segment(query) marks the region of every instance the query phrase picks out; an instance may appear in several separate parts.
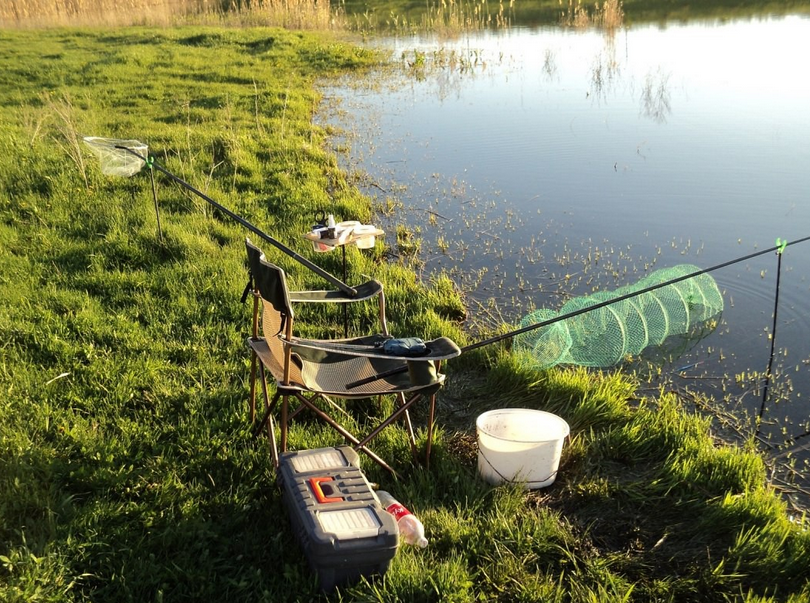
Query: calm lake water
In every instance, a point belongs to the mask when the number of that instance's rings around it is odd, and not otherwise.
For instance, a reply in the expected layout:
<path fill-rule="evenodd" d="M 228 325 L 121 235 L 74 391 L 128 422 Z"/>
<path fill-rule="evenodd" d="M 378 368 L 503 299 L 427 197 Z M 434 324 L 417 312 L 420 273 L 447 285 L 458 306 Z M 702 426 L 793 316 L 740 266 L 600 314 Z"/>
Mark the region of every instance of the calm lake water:
<path fill-rule="evenodd" d="M 398 222 L 420 231 L 425 278 L 438 269 L 448 271 L 467 293 L 475 320 L 517 322 L 533 308 L 559 309 L 569 298 L 636 282 L 651 271 L 688 262 L 704 269 L 775 246 L 777 237 L 793 242 L 810 234 L 810 19 L 791 16 L 760 20 L 633 26 L 614 33 L 548 28 L 518 28 L 465 34 L 453 40 L 415 37 L 383 40 L 400 69 L 326 90 L 327 98 L 339 101 L 340 115 L 329 119 L 346 131 L 335 143 L 351 148 L 344 158 L 347 167 L 369 175 L 365 192 L 378 200 L 403 203 L 394 221 L 381 218 L 392 246 Z M 777 268 L 775 252 L 713 271 L 726 305 L 717 329 L 662 365 L 676 389 L 689 387 L 713 394 L 728 410 L 742 415 L 760 411 L 762 381 L 739 376 L 768 368 Z M 783 254 L 776 338 L 776 368 L 763 431 L 778 440 L 807 431 L 810 400 L 810 242 L 789 246 Z"/>

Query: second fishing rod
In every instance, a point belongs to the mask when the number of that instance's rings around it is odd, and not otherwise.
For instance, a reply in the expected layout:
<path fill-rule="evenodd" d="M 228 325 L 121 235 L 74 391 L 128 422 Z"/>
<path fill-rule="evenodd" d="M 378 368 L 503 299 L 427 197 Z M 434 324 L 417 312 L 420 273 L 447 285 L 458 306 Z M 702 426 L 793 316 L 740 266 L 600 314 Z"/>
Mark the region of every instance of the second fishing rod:
<path fill-rule="evenodd" d="M 733 259 L 707 268 L 698 270 L 618 296 L 563 314 L 495 336 L 460 348 L 463 353 L 493 344 L 538 329 L 594 311 L 675 284 L 739 263 L 770 253 L 781 253 L 787 246 L 799 244 L 810 240 L 809 236 L 790 242 L 784 242 L 780 240 L 776 246 Z M 387 377 L 407 371 L 406 367 L 400 367 L 345 384 L 348 389 L 352 389 L 379 379 Z"/>

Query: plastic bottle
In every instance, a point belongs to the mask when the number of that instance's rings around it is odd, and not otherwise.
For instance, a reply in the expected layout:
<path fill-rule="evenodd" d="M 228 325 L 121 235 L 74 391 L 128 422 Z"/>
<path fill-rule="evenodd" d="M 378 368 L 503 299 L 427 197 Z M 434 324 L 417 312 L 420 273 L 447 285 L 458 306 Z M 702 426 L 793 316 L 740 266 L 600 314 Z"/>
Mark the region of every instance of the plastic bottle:
<path fill-rule="evenodd" d="M 332 239 L 336 239 L 336 223 L 333 215 L 329 213 L 327 220 L 327 233 L 328 238 Z"/>
<path fill-rule="evenodd" d="M 408 544 L 418 546 L 423 549 L 428 545 L 428 541 L 425 535 L 424 527 L 421 521 L 415 516 L 403 505 L 399 502 L 389 493 L 385 491 L 377 491 L 376 493 L 383 508 L 394 516 L 397 521 L 400 535 L 403 541 Z"/>

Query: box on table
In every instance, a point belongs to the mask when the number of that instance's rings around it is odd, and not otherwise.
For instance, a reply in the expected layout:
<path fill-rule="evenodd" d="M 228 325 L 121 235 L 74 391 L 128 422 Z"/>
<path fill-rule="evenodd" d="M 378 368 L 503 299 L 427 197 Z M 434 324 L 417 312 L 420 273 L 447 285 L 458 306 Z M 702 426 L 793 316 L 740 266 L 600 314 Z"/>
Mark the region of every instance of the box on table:
<path fill-rule="evenodd" d="M 310 565 L 318 576 L 321 589 L 327 591 L 337 586 L 355 582 L 362 576 L 368 577 L 386 572 L 397 549 L 399 536 L 395 518 L 380 506 L 365 476 L 360 469 L 358 454 L 350 446 L 289 452 L 280 455 L 278 478 L 294 532 Z"/>

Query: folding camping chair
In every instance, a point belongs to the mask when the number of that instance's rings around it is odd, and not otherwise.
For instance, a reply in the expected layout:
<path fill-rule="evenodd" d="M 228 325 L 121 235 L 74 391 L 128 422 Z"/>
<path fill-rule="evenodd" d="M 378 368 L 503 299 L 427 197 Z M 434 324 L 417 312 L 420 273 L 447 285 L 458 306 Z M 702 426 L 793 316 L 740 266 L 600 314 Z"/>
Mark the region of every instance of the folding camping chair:
<path fill-rule="evenodd" d="M 458 356 L 462 352 L 454 342 L 444 336 L 424 343 L 427 349 L 420 356 L 387 354 L 382 344 L 391 339 L 387 332 L 383 286 L 374 279 L 356 288 L 357 293 L 353 298 L 340 291 L 290 292 L 287 288 L 284 270 L 266 261 L 262 251 L 246 239 L 248 260 L 251 282 L 249 286 L 254 298 L 252 334 L 248 341 L 252 359 L 251 378 L 251 418 L 255 421 L 256 372 L 261 380 L 265 413 L 254 430 L 257 435 L 266 427 L 271 443 L 274 464 L 278 466 L 278 451 L 272 414 L 280 399 L 280 448 L 286 452 L 289 421 L 302 410 L 308 409 L 338 432 L 356 448 L 390 471 L 395 471 L 366 445 L 382 431 L 400 417 L 404 418 L 413 454 L 417 457 L 416 442 L 408 411 L 418 400 L 426 400 L 429 406 L 425 463 L 429 464 L 432 443 L 436 396 L 446 377 L 439 372 L 441 361 Z M 301 339 L 293 335 L 294 312 L 292 303 L 346 303 L 369 300 L 377 297 L 379 302 L 382 333 L 353 339 L 321 340 Z M 334 408 L 346 412 L 330 398 L 362 399 L 386 394 L 395 394 L 398 400 L 393 412 L 362 438 L 357 438 L 326 411 Z M 267 370 L 275 382 L 275 392 L 271 399 L 267 381 Z M 289 398 L 295 398 L 301 405 L 291 414 L 289 410 Z M 261 336 L 259 328 L 261 314 Z"/>

